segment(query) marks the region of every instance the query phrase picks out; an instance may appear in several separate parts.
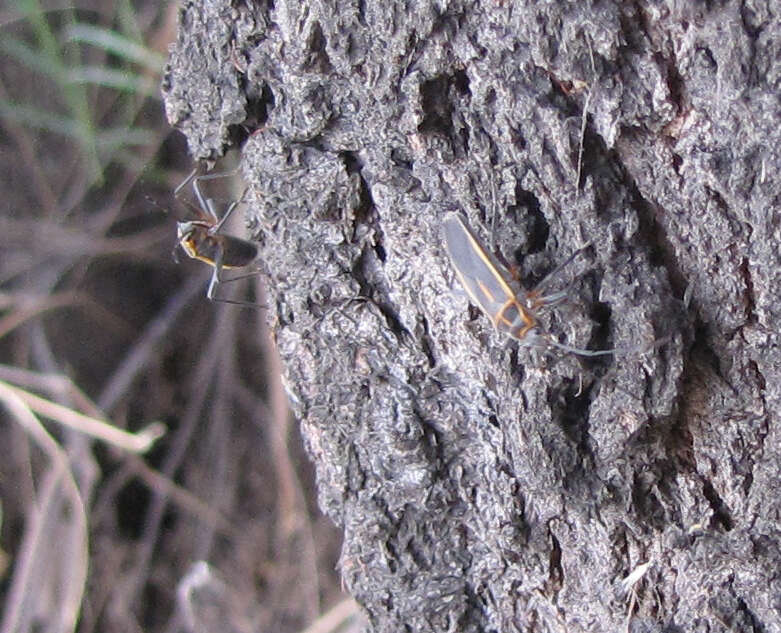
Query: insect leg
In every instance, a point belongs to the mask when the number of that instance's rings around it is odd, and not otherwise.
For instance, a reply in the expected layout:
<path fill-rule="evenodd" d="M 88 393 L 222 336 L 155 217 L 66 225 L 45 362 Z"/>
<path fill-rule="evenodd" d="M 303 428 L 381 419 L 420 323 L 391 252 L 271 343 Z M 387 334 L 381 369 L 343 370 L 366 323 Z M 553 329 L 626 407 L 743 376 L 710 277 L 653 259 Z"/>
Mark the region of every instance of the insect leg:
<path fill-rule="evenodd" d="M 198 184 L 200 180 L 212 177 L 211 175 L 205 175 L 197 176 L 200 167 L 196 166 L 190 174 L 178 185 L 174 191 L 174 196 L 179 198 L 183 189 L 191 182 L 200 209 L 204 214 L 208 215 L 213 222 L 217 223 L 219 219 L 217 215 L 212 201 L 204 196 Z"/>
<path fill-rule="evenodd" d="M 536 291 L 527 292 L 527 301 L 530 302 L 532 310 L 542 309 L 546 309 L 557 305 L 566 299 L 570 291 L 565 290 L 545 295 L 539 295 Z"/>
<path fill-rule="evenodd" d="M 221 223 L 215 208 L 214 201 L 204 195 L 199 184 L 202 181 L 229 177 L 239 172 L 238 168 L 225 172 L 198 175 L 200 167 L 196 166 L 193 170 L 177 187 L 173 194 L 178 197 L 184 187 L 191 183 L 198 203 L 201 209 L 217 224 Z M 246 192 L 246 188 L 240 199 L 241 200 Z"/>
<path fill-rule="evenodd" d="M 220 282 L 220 272 L 222 271 L 223 263 L 223 250 L 221 246 L 216 249 L 216 254 L 214 262 L 212 275 L 209 284 L 207 291 L 207 298 L 215 302 L 215 294 L 217 286 Z"/>
<path fill-rule="evenodd" d="M 188 185 L 196 176 L 199 170 L 200 169 L 196 166 L 188 176 L 175 188 L 174 192 L 174 196 L 178 198 L 181 193 L 182 189 Z"/>
<path fill-rule="evenodd" d="M 575 251 L 563 262 L 557 266 L 554 270 L 547 274 L 535 287 L 531 292 L 541 297 L 544 296 L 545 287 L 550 284 L 563 269 L 575 260 L 574 259 L 587 250 L 592 246 L 592 242 L 589 243 Z"/>
<path fill-rule="evenodd" d="M 230 177 L 235 175 L 239 173 L 239 167 L 226 171 L 218 172 L 203 174 L 196 179 L 200 180 L 211 180 Z"/>
<path fill-rule="evenodd" d="M 224 256 L 222 247 L 219 247 L 215 256 L 214 267 L 207 291 L 207 298 L 212 301 L 247 307 L 258 308 L 267 308 L 267 306 L 259 303 L 222 298 L 216 296 L 217 287 L 221 284 L 225 284 L 256 276 L 261 272 L 258 270 L 254 270 L 248 273 L 227 279 L 220 278 L 223 270 L 223 262 Z"/>
<path fill-rule="evenodd" d="M 237 206 L 243 201 L 246 194 L 248 188 L 245 188 L 240 198 L 237 200 L 231 203 L 221 219 L 210 229 L 210 233 L 215 234 L 219 232 L 222 227 L 228 219 Z M 207 201 L 211 203 L 213 201 L 209 200 Z M 214 212 L 212 207 L 212 212 Z"/>
<path fill-rule="evenodd" d="M 203 211 L 208 214 L 215 223 L 219 223 L 219 219 L 212 200 L 204 196 L 200 188 L 199 183 L 202 180 L 208 177 L 205 175 L 193 178 L 192 181 L 193 189 L 196 195 L 199 204 Z"/>
<path fill-rule="evenodd" d="M 526 299 L 532 310 L 550 308 L 565 300 L 569 293 L 568 289 L 546 294 L 546 287 L 558 276 L 560 272 L 578 256 L 592 246 L 592 242 L 589 243 L 572 253 L 568 258 L 549 273 L 530 291 L 526 295 Z"/>

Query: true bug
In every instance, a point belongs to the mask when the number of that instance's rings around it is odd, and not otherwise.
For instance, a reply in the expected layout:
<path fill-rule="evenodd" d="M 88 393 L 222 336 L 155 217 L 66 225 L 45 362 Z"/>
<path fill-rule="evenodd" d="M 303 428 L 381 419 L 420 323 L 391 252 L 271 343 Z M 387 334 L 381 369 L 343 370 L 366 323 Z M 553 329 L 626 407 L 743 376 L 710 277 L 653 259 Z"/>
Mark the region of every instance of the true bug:
<path fill-rule="evenodd" d="M 578 250 L 529 292 L 518 292 L 513 287 L 510 273 L 482 244 L 460 213 L 452 212 L 445 217 L 443 224 L 446 248 L 457 276 L 472 302 L 480 308 L 492 321 L 497 330 L 527 345 L 549 345 L 568 352 L 584 356 L 596 356 L 612 354 L 618 350 L 590 350 L 572 347 L 558 342 L 542 328 L 537 316 L 538 312 L 562 301 L 566 295 L 566 290 L 544 295 L 544 287 L 550 279 L 585 249 Z"/>
<path fill-rule="evenodd" d="M 199 185 L 201 180 L 224 177 L 228 174 L 214 174 L 197 176 L 197 168 L 176 188 L 174 194 L 177 198 L 185 186 L 191 182 L 199 206 L 189 205 L 198 215 L 197 219 L 177 222 L 177 243 L 188 256 L 206 263 L 213 267 L 213 272 L 206 295 L 210 300 L 239 305 L 255 307 L 264 307 L 257 303 L 219 298 L 215 295 L 218 284 L 236 281 L 259 274 L 257 270 L 227 279 L 221 278 L 222 270 L 245 268 L 257 259 L 258 249 L 255 244 L 247 240 L 233 236 L 218 233 L 241 201 L 244 196 L 230 204 L 223 216 L 219 218 L 216 212 L 213 200 L 204 196 Z"/>

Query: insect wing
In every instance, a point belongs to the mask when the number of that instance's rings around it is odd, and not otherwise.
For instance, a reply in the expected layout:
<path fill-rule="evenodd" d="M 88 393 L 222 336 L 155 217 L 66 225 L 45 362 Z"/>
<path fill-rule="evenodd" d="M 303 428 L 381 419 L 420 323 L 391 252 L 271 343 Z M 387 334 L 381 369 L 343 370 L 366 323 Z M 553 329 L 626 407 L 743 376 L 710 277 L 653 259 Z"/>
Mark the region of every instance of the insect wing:
<path fill-rule="evenodd" d="M 250 264 L 258 256 L 258 250 L 256 245 L 247 240 L 230 236 L 222 236 L 218 238 L 222 240 L 223 252 L 223 265 L 227 268 L 241 268 Z"/>
<path fill-rule="evenodd" d="M 501 265 L 486 250 L 461 216 L 456 213 L 451 213 L 444 219 L 444 231 L 446 247 L 456 273 L 463 286 L 470 298 L 501 330 L 506 331 L 502 326 L 502 317 L 509 303 L 516 304 L 515 294 L 505 278 L 506 273 Z"/>

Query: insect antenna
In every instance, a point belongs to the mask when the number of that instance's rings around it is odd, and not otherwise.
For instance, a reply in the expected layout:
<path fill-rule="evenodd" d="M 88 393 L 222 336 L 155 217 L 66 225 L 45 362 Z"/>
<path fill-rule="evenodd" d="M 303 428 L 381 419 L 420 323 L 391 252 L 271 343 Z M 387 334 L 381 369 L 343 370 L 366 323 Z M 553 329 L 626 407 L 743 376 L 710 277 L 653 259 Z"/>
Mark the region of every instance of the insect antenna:
<path fill-rule="evenodd" d="M 145 200 L 158 210 L 167 216 L 171 214 L 171 210 L 167 208 L 158 203 L 155 199 L 148 195 L 145 195 Z M 178 239 L 172 249 L 171 256 L 173 260 L 176 264 L 180 263 L 179 255 L 178 252 L 181 247 L 181 243 Z"/>
<path fill-rule="evenodd" d="M 657 348 L 666 343 L 670 340 L 670 335 L 655 339 L 646 345 L 641 344 L 625 347 L 618 347 L 602 350 L 592 350 L 574 347 L 558 342 L 550 334 L 546 334 L 542 337 L 547 344 L 567 352 L 587 357 L 591 357 L 609 355 L 621 355 L 628 354 L 640 351 L 647 352 Z"/>
<path fill-rule="evenodd" d="M 546 336 L 545 341 L 547 344 L 562 350 L 563 351 L 587 357 L 592 357 L 610 355 L 620 352 L 627 351 L 625 350 L 619 350 L 618 348 L 614 348 L 603 350 L 591 350 L 573 347 L 556 341 L 552 336 Z"/>

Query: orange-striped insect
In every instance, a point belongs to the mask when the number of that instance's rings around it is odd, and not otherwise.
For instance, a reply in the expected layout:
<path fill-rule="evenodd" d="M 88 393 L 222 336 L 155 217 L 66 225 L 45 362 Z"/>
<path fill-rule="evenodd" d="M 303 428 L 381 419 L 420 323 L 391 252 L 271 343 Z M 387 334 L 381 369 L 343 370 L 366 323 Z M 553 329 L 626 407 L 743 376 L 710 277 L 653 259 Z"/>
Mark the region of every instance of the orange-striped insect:
<path fill-rule="evenodd" d="M 188 256 L 213 266 L 213 272 L 206 295 L 210 300 L 238 305 L 257 307 L 264 307 L 257 303 L 225 299 L 215 296 L 218 284 L 231 282 L 257 275 L 259 271 L 255 270 L 232 278 L 225 278 L 221 275 L 224 269 L 235 269 L 246 268 L 258 258 L 258 247 L 253 243 L 244 239 L 219 233 L 227 220 L 243 199 L 243 194 L 240 199 L 231 203 L 222 217 L 218 217 L 213 200 L 204 196 L 199 185 L 202 180 L 224 177 L 228 174 L 213 174 L 197 177 L 197 168 L 175 189 L 175 196 L 179 197 L 183 188 L 191 182 L 199 207 L 188 204 L 198 216 L 197 219 L 177 222 L 177 243 Z"/>
<path fill-rule="evenodd" d="M 545 295 L 544 287 L 560 270 L 571 262 L 583 249 L 578 250 L 544 279 L 532 290 L 527 292 L 514 288 L 509 271 L 485 248 L 460 213 L 450 212 L 443 222 L 446 248 L 457 276 L 472 302 L 480 308 L 491 320 L 498 331 L 529 346 L 552 346 L 567 352 L 584 356 L 595 356 L 613 354 L 617 349 L 601 350 L 590 350 L 573 347 L 559 342 L 549 333 L 544 330 L 538 319 L 538 313 L 559 303 L 566 297 L 566 290 Z"/>

